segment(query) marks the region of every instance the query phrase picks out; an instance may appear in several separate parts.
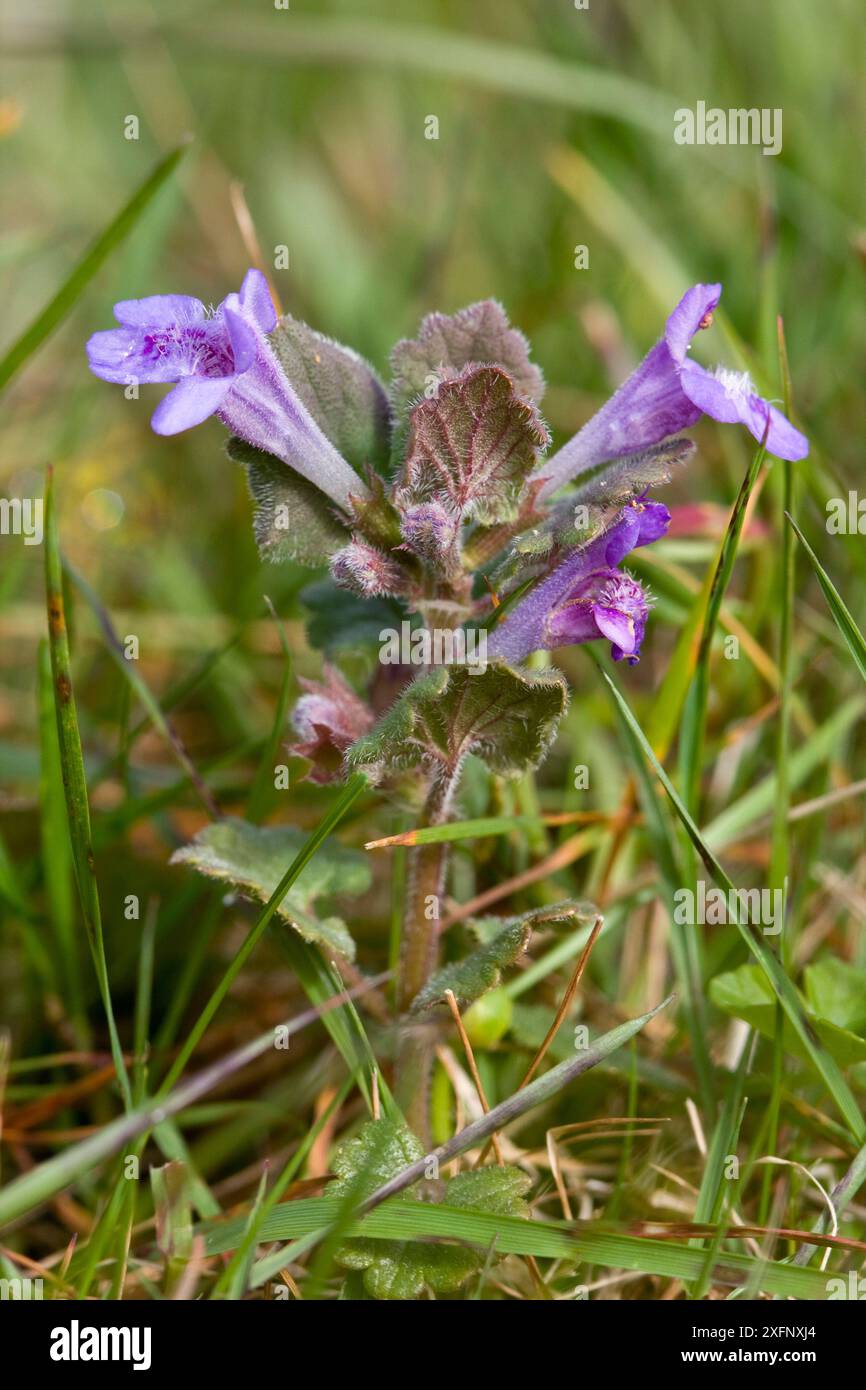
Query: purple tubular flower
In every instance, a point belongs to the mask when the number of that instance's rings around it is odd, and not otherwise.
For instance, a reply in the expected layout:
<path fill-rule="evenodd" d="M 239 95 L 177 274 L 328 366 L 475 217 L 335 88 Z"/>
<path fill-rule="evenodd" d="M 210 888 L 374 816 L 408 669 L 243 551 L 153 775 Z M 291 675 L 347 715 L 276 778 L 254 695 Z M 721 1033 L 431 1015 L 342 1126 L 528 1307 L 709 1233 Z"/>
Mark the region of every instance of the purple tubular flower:
<path fill-rule="evenodd" d="M 170 435 L 189 429 L 215 414 L 233 434 L 281 459 L 348 511 L 351 496 L 366 497 L 369 490 L 323 433 L 289 383 L 266 337 L 276 326 L 276 316 L 265 277 L 260 271 L 249 269 L 238 294 L 229 294 L 212 313 L 196 298 L 179 295 L 153 296 L 114 305 L 119 328 L 93 334 L 86 345 L 91 371 L 106 381 L 124 384 L 177 382 L 176 387 L 158 405 L 150 423 L 157 434 Z"/>
<path fill-rule="evenodd" d="M 704 412 L 722 423 L 742 422 L 760 442 L 767 431 L 767 450 L 788 461 L 797 461 L 808 454 L 808 440 L 774 407 L 757 395 L 748 375 L 719 368 L 709 372 L 686 355 L 694 333 L 709 326 L 721 295 L 721 284 L 698 284 L 688 290 L 667 320 L 664 338 L 651 349 L 641 364 L 594 417 L 535 475 L 542 483 L 538 497 L 546 497 L 574 477 L 603 462 L 644 449 L 694 424 Z"/>
<path fill-rule="evenodd" d="M 603 535 L 571 553 L 514 607 L 504 621 L 490 632 L 488 654 L 516 664 L 536 650 L 584 642 L 602 637 L 610 641 L 614 661 L 626 657 L 631 665 L 638 662 L 650 601 L 637 581 L 617 567 L 631 550 L 659 539 L 670 525 L 670 512 L 663 504 L 642 499 L 627 505 L 612 526 Z"/>

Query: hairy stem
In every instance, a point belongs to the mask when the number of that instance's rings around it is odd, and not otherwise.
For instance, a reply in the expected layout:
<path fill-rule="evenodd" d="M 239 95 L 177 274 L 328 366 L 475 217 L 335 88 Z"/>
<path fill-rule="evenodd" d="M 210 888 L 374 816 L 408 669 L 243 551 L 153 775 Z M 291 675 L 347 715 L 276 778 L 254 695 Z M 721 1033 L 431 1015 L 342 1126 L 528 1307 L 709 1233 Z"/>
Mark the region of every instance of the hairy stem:
<path fill-rule="evenodd" d="M 405 1016 L 417 994 L 427 981 L 437 963 L 439 906 L 444 887 L 448 848 L 446 844 L 415 846 L 410 850 L 403 922 L 397 998 L 399 1012 Z M 415 1025 L 405 1022 L 398 1047 L 395 1080 L 396 1098 L 412 1128 L 425 1143 L 429 1137 L 429 1090 L 433 1056 L 433 1039 L 429 1025 L 420 1021 Z M 439 773 L 432 783 L 424 810 L 423 825 L 436 825 L 445 820 L 455 778 Z"/>

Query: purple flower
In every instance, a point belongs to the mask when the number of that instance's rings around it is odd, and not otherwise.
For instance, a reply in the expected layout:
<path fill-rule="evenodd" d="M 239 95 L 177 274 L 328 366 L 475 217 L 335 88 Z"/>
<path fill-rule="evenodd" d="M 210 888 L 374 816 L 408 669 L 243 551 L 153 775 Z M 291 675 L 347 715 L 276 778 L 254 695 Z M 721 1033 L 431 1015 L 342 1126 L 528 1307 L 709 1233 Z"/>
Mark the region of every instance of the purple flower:
<path fill-rule="evenodd" d="M 153 296 L 114 305 L 119 328 L 93 334 L 86 345 L 91 370 L 104 380 L 124 384 L 177 382 L 176 387 L 158 405 L 151 420 L 154 431 L 167 436 L 197 425 L 214 413 L 232 433 L 279 458 L 349 511 L 351 496 L 368 496 L 368 489 L 323 433 L 289 383 L 266 335 L 276 327 L 276 317 L 265 276 L 252 268 L 246 274 L 239 294 L 230 294 L 210 313 L 198 299 L 181 295 Z"/>
<path fill-rule="evenodd" d="M 354 692 L 337 669 L 325 662 L 323 683 L 302 678 L 298 681 L 306 693 L 297 701 L 292 716 L 292 721 L 300 741 L 290 747 L 290 752 L 310 760 L 312 765 L 307 775 L 312 782 L 327 783 L 338 780 L 341 774 L 344 753 L 354 742 L 371 729 L 375 722 L 375 714 Z"/>
<path fill-rule="evenodd" d="M 545 498 L 569 480 L 603 462 L 642 450 L 695 423 L 703 412 L 722 422 L 744 424 L 758 441 L 763 441 L 768 421 L 767 448 L 770 453 L 793 462 L 808 454 L 808 440 L 773 406 L 758 396 L 747 374 L 719 368 L 709 372 L 686 355 L 696 331 L 709 327 L 722 292 L 719 284 L 698 284 L 688 290 L 667 320 L 664 338 L 651 349 L 641 364 L 595 416 L 535 476 L 543 483 L 538 495 Z"/>
<path fill-rule="evenodd" d="M 488 648 L 490 655 L 517 664 L 533 651 L 589 641 L 601 637 L 610 641 L 614 661 L 626 657 L 632 665 L 638 661 L 649 607 L 648 597 L 637 581 L 618 567 L 629 551 L 657 540 L 667 531 L 671 514 L 663 504 L 642 499 L 628 504 L 604 534 L 568 555 L 546 578 L 534 587 L 490 634 Z"/>

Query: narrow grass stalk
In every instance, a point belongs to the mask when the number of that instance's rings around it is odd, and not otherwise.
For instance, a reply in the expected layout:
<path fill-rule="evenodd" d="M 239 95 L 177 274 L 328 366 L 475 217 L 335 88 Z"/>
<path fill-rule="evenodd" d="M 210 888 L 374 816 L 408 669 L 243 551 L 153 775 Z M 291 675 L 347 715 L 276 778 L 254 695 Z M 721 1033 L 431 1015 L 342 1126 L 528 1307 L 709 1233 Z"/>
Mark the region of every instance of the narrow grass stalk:
<path fill-rule="evenodd" d="M 730 916 L 746 944 L 760 965 L 816 1070 L 841 1113 L 851 1134 L 859 1145 L 866 1137 L 866 1124 L 857 1102 L 838 1064 L 819 1041 L 805 1015 L 796 990 L 779 960 L 762 939 L 742 918 L 741 912 L 735 907 Z M 703 838 L 696 824 L 652 750 L 624 698 L 607 672 L 599 666 L 600 673 L 629 724 L 642 749 L 644 756 L 659 779 L 690 840 L 715 883 L 725 893 L 728 904 L 735 904 L 739 901 L 733 884 Z"/>
<path fill-rule="evenodd" d="M 754 454 L 740 487 L 721 546 L 708 598 L 693 679 L 684 707 L 681 740 L 681 779 L 685 804 L 693 813 L 697 812 L 703 758 L 709 673 L 713 640 L 723 599 L 732 574 L 749 500 L 765 457 L 765 447 L 762 443 Z"/>
<path fill-rule="evenodd" d="M 0 1193 L 0 1228 L 46 1201 L 96 1167 L 100 1163 L 172 1116 L 180 1113 L 242 1069 L 274 1047 L 274 1028 L 264 1033 L 205 1068 L 166 1096 L 154 1096 L 140 1106 L 105 1126 L 89 1137 L 68 1147 L 7 1185 Z M 349 999 L 375 987 L 381 980 L 374 978 L 327 1001 L 325 1005 L 307 1010 L 284 1025 L 286 1037 L 291 1037 L 319 1020 L 327 1010 L 340 1008 Z"/>
<path fill-rule="evenodd" d="M 60 757 L 74 872 L 88 941 L 93 959 L 109 1033 L 111 1053 L 125 1107 L 132 1109 L 132 1093 L 115 1021 L 104 945 L 100 903 L 91 838 L 90 813 L 81 742 L 71 677 L 70 656 L 64 604 L 53 473 L 50 467 L 47 476 L 45 498 L 45 572 L 51 666 Z"/>
<path fill-rule="evenodd" d="M 285 730 L 292 684 L 293 664 L 290 650 L 283 626 L 279 620 L 270 599 L 265 599 L 277 630 L 283 659 L 283 668 L 271 732 L 263 750 L 250 793 L 246 818 L 254 824 L 264 819 L 274 797 L 274 770 L 276 755 Z"/>
<path fill-rule="evenodd" d="M 4 386 L 67 315 L 113 249 L 130 233 L 149 204 L 173 173 L 185 151 L 184 145 L 173 149 L 155 168 L 116 217 L 92 245 L 47 306 L 9 349 L 0 362 L 0 390 Z"/>

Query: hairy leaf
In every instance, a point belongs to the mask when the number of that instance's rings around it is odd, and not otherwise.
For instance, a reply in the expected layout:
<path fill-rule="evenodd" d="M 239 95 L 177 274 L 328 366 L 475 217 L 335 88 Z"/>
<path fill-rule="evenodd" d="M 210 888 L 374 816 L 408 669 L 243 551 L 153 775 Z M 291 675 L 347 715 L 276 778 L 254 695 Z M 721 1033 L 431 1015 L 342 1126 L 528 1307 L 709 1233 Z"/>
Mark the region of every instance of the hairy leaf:
<path fill-rule="evenodd" d="M 472 920 L 468 924 L 484 944 L 459 961 L 447 965 L 434 973 L 413 1001 L 412 1011 L 417 1012 L 442 1001 L 446 990 L 451 990 L 460 1006 L 466 1006 L 499 984 L 503 969 L 517 961 L 528 945 L 534 929 L 543 925 L 585 921 L 595 916 L 595 909 L 589 904 L 566 901 L 554 906 L 541 908 L 507 919 L 492 917 Z"/>
<path fill-rule="evenodd" d="M 617 519 L 623 505 L 646 492 L 651 487 L 668 483 L 674 469 L 691 458 L 695 447 L 688 439 L 676 439 L 604 464 L 580 477 L 577 486 L 551 505 L 545 517 L 517 535 L 489 578 L 492 586 L 499 596 L 555 567 L 566 553 L 593 540 Z"/>
<path fill-rule="evenodd" d="M 573 508 L 578 503 L 621 506 L 653 487 L 668 483 L 675 469 L 689 461 L 695 452 L 695 445 L 690 439 L 677 438 L 651 447 L 644 450 L 608 461 L 580 475 L 575 486 L 568 494 L 568 501 Z"/>
<path fill-rule="evenodd" d="M 205 875 L 232 883 L 266 903 L 280 882 L 287 868 L 306 841 L 307 834 L 291 826 L 259 827 L 238 819 L 227 819 L 205 826 L 189 844 L 174 853 L 171 863 L 188 863 Z M 277 911 L 305 940 L 321 943 L 350 959 L 354 959 L 354 944 L 343 920 L 334 916 L 318 919 L 314 909 L 315 901 L 322 895 L 363 893 L 370 886 L 371 876 L 368 860 L 360 852 L 348 849 L 331 840 L 326 840 L 288 891 Z"/>
<path fill-rule="evenodd" d="M 491 770 L 505 776 L 517 776 L 541 763 L 567 705 L 567 683 L 558 671 L 533 672 L 516 670 L 498 661 L 478 670 L 462 666 L 441 666 L 412 683 L 376 728 L 356 742 L 346 755 L 350 770 L 362 770 L 375 782 L 392 772 L 421 765 L 455 778 L 465 757 L 472 752 L 483 758 Z"/>
<path fill-rule="evenodd" d="M 393 378 L 390 392 L 395 411 L 404 415 L 412 404 L 440 383 L 459 374 L 466 366 L 489 364 L 501 367 L 510 376 L 519 392 L 528 399 L 540 402 L 545 387 L 542 373 L 530 360 L 528 343 L 523 334 L 510 326 L 504 310 L 496 301 L 486 300 L 469 306 L 451 316 L 434 313 L 423 319 L 417 339 L 400 341 L 392 351 L 391 364 Z"/>
<path fill-rule="evenodd" d="M 229 457 L 245 466 L 250 494 L 255 504 L 254 535 L 262 558 L 277 563 L 292 561 L 312 567 L 323 564 L 349 541 L 349 533 L 337 518 L 329 500 L 321 490 L 295 472 L 279 459 L 234 436 L 226 446 Z"/>
<path fill-rule="evenodd" d="M 529 1213 L 524 1197 L 531 1186 L 531 1179 L 518 1168 L 509 1166 L 488 1166 L 459 1173 L 448 1182 L 443 1200 L 449 1207 L 457 1207 L 484 1211 L 499 1215 L 526 1218 Z"/>
<path fill-rule="evenodd" d="M 342 1267 L 364 1272 L 364 1288 L 373 1298 L 385 1300 L 407 1300 L 417 1298 L 426 1287 L 438 1293 L 454 1292 L 482 1265 L 485 1255 L 465 1245 L 419 1241 L 385 1241 L 361 1237 L 349 1240 L 337 1251 L 336 1260 Z M 384 1118 L 366 1123 L 360 1134 L 341 1147 L 333 1161 L 338 1177 L 327 1193 L 359 1201 L 408 1165 L 423 1157 L 423 1146 L 407 1127 Z M 524 1197 L 532 1180 L 517 1168 L 488 1167 L 461 1174 L 444 1184 L 441 1200 L 452 1207 L 514 1217 L 529 1216 Z M 396 1200 L 412 1200 L 412 1188 Z"/>
<path fill-rule="evenodd" d="M 383 1117 L 366 1123 L 357 1135 L 341 1144 L 333 1158 L 333 1169 L 338 1178 L 328 1187 L 328 1195 L 350 1195 L 360 1201 L 405 1167 L 423 1156 L 425 1147 L 404 1122 Z"/>
<path fill-rule="evenodd" d="M 316 422 L 345 459 L 361 472 L 368 463 L 379 469 L 386 467 L 389 459 L 391 414 L 386 392 L 373 368 L 354 351 L 313 330 L 305 324 L 287 315 L 280 319 L 271 337 L 271 343 L 287 377 Z"/>
<path fill-rule="evenodd" d="M 534 406 L 516 394 L 511 378 L 497 367 L 480 367 L 442 383 L 434 396 L 417 404 L 411 411 L 407 456 L 396 499 L 401 510 L 435 502 L 456 519 L 472 518 L 486 524 L 514 517 L 526 478 L 536 465 L 549 436 Z"/>

